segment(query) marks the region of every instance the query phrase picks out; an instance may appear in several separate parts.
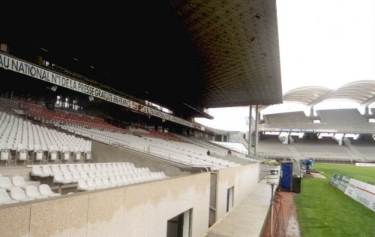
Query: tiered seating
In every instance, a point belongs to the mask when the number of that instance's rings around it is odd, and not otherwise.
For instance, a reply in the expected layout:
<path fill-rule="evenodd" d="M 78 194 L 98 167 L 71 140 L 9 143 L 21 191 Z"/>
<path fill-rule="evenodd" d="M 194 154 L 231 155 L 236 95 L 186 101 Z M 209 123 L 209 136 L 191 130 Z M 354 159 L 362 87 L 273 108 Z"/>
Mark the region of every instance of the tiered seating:
<path fill-rule="evenodd" d="M 43 184 L 39 185 L 38 183 L 32 182 L 26 182 L 23 177 L 19 176 L 14 176 L 10 177 L 0 176 L 0 205 L 4 204 L 8 204 L 45 198 L 60 196 L 60 194 L 52 192 L 51 188 L 47 184 Z"/>
<path fill-rule="evenodd" d="M 226 156 L 228 153 L 228 149 L 226 149 L 222 147 L 216 145 L 202 139 L 192 137 L 180 136 L 182 135 L 178 136 L 180 139 L 185 141 L 189 143 L 191 143 L 204 148 L 210 151 L 211 153 L 216 154 L 222 156 Z"/>
<path fill-rule="evenodd" d="M 311 129 L 316 127 L 316 125 L 312 123 L 312 122 L 302 111 L 298 111 L 296 112 L 291 112 L 272 114 L 264 115 L 265 124 L 263 124 L 259 127 L 264 128 L 298 128 Z"/>
<path fill-rule="evenodd" d="M 248 152 L 246 147 L 241 143 L 227 142 L 214 142 L 216 141 L 212 142 L 222 146 L 226 147 L 231 150 L 236 151 L 240 153 L 245 154 Z"/>
<path fill-rule="evenodd" d="M 53 182 L 57 184 L 65 184 L 78 183 L 78 190 L 92 190 L 139 183 L 168 178 L 163 172 L 153 172 L 146 168 L 138 168 L 133 165 L 135 164 L 124 162 L 118 162 L 116 163 L 109 163 L 71 164 L 49 165 L 33 165 L 31 173 L 32 176 L 42 178 L 49 177 L 53 177 Z"/>
<path fill-rule="evenodd" d="M 323 159 L 334 160 L 344 160 L 349 161 L 353 159 L 352 155 L 348 149 L 344 146 L 339 146 L 336 141 L 330 138 L 324 139 L 304 140 L 306 139 L 296 140 L 291 146 L 295 147 L 298 151 L 303 157 L 310 157 L 323 160 Z"/>
<path fill-rule="evenodd" d="M 57 109 L 53 111 L 48 109 L 44 106 L 27 102 L 20 102 L 20 108 L 23 109 L 26 114 L 34 119 L 42 122 L 55 124 L 56 123 L 69 124 L 77 126 L 90 127 L 99 129 L 114 130 L 124 130 L 114 126 L 108 123 L 102 118 L 86 115 L 81 113 L 64 111 L 65 110 L 57 110 Z"/>
<path fill-rule="evenodd" d="M 366 136 L 362 135 L 358 140 L 353 140 L 347 141 L 349 140 L 344 141 L 346 146 L 357 156 L 362 158 L 365 161 L 369 161 L 374 162 L 375 160 L 375 142 L 372 137 L 373 136 L 368 135 Z"/>
<path fill-rule="evenodd" d="M 197 167 L 210 167 L 211 169 L 215 169 L 238 166 L 238 164 L 236 163 L 206 155 L 207 149 L 188 143 L 168 140 L 152 137 L 144 137 L 121 133 L 101 130 L 70 126 L 66 125 L 62 125 L 61 128 L 65 129 L 71 132 L 97 140 L 107 144 L 114 145 L 123 146 L 152 154 L 161 158 L 187 165 Z"/>
<path fill-rule="evenodd" d="M 312 123 L 310 119 L 301 111 L 296 111 L 298 112 L 291 112 L 272 114 L 264 115 L 264 117 L 267 123 L 272 124 L 295 124 L 297 123 L 308 124 Z"/>
<path fill-rule="evenodd" d="M 258 155 L 262 156 L 271 157 L 291 157 L 291 153 L 287 146 L 287 145 L 280 144 L 282 143 L 277 138 L 270 138 L 262 140 L 259 140 L 258 146 L 257 147 L 257 151 Z"/>
<path fill-rule="evenodd" d="M 8 161 L 11 159 L 11 155 L 10 151 L 17 151 L 17 156 L 15 157 L 19 160 L 25 161 L 35 156 L 35 159 L 40 161 L 44 159 L 45 153 L 48 153 L 49 159 L 53 161 L 57 161 L 59 153 L 64 153 L 64 160 L 70 160 L 70 153 L 74 153 L 75 159 L 79 160 L 83 157 L 90 159 L 91 157 L 91 141 L 85 140 L 65 133 L 59 132 L 56 130 L 33 124 L 29 121 L 22 119 L 18 117 L 4 112 L 0 112 L 0 149 L 1 155 L 0 160 L 4 161 Z M 30 156 L 29 152 L 34 152 Z"/>
<path fill-rule="evenodd" d="M 369 123 L 365 117 L 361 115 L 357 109 L 338 109 L 336 110 L 321 110 L 317 112 L 321 120 L 320 126 L 326 128 L 335 129 L 341 132 L 351 132 L 366 133 L 370 133 L 375 132 L 375 126 Z"/>
<path fill-rule="evenodd" d="M 157 131 L 150 131 L 142 134 L 141 135 L 150 137 L 163 139 L 165 140 L 178 141 L 176 142 L 182 141 L 172 134 L 168 133 L 165 133 Z"/>
<path fill-rule="evenodd" d="M 49 123 L 53 124 L 58 123 L 75 125 L 76 126 L 91 127 L 99 129 L 114 130 L 118 131 L 127 132 L 127 130 L 114 126 L 108 123 L 102 118 L 81 113 L 77 112 L 72 112 L 64 110 L 57 109 L 53 110 L 47 109 L 47 107 L 43 105 L 19 99 L 11 99 L 0 98 L 0 105 L 4 111 L 12 111 L 18 110 L 30 117 L 36 120 L 40 121 L 44 123 Z"/>

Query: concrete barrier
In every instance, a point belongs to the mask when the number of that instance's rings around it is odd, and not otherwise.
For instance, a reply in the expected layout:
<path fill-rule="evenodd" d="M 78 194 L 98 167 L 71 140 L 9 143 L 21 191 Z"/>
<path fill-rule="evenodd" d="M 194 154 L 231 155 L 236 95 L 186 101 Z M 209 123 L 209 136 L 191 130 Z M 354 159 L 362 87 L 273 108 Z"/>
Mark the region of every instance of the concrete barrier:
<path fill-rule="evenodd" d="M 16 204 L 0 206 L 0 232 L 2 237 L 61 237 L 65 236 L 74 237 L 101 237 L 105 236 L 112 237 L 120 236 L 135 237 L 165 237 L 167 230 L 167 221 L 173 217 L 192 208 L 192 237 L 201 237 L 207 232 L 208 228 L 210 177 L 209 173 L 202 173 L 160 181 L 109 189 L 72 194 L 56 198 Z"/>

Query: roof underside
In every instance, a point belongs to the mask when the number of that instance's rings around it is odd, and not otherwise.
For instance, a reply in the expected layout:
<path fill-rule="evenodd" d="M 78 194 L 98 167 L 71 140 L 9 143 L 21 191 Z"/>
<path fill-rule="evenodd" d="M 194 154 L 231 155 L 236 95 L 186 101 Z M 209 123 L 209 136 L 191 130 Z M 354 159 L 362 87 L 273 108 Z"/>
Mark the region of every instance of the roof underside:
<path fill-rule="evenodd" d="M 205 107 L 220 107 L 256 104 L 270 104 L 282 102 L 276 10 L 275 0 L 258 0 L 254 1 L 242 0 L 208 0 L 204 1 L 192 0 L 172 1 L 151 1 L 144 5 L 137 1 L 127 1 L 126 7 L 109 4 L 90 5 L 90 9 L 69 6 L 69 18 L 63 8 L 59 12 L 38 9 L 44 15 L 23 15 L 31 27 L 25 27 L 15 35 L 14 30 L 20 26 L 8 24 L 1 30 L 10 46 L 10 53 L 22 58 L 34 60 L 37 55 L 65 68 L 135 97 L 159 103 L 186 116 L 196 115 Z M 53 27 L 41 24 L 48 19 L 53 19 Z"/>
<path fill-rule="evenodd" d="M 229 0 L 219 1 L 215 0 L 203 1 L 187 0 L 175 5 L 177 13 L 182 19 L 184 25 L 201 57 L 203 66 L 203 73 L 206 83 L 201 95 L 204 106 L 211 107 L 236 106 L 254 104 L 271 104 L 281 102 L 281 86 L 279 62 L 279 52 L 275 1 L 269 0 L 263 1 Z"/>

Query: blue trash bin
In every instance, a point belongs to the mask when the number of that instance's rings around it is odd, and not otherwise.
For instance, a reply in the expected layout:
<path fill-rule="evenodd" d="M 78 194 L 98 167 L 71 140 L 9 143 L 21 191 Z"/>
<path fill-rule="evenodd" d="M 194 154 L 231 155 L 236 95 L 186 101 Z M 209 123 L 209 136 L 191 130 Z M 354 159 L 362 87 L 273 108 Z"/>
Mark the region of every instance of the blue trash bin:
<path fill-rule="evenodd" d="M 281 165 L 281 183 L 280 181 L 281 189 L 284 191 L 292 191 L 293 172 L 293 163 L 291 162 L 282 162 Z"/>

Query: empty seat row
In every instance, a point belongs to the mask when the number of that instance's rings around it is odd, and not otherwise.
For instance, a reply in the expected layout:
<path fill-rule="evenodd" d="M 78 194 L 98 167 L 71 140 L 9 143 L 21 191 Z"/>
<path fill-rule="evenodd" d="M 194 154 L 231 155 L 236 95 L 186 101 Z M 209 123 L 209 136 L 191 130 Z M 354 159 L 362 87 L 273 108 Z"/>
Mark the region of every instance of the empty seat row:
<path fill-rule="evenodd" d="M 39 185 L 34 182 L 32 183 L 26 182 L 22 176 L 11 176 L 13 177 L 0 176 L 0 204 L 7 204 L 44 198 L 59 196 L 61 194 L 54 193 L 51 189 L 47 184 L 43 184 Z"/>
<path fill-rule="evenodd" d="M 4 112 L 0 112 L 0 147 L 1 155 L 0 159 L 4 161 L 10 159 L 10 151 L 17 151 L 18 159 L 23 160 L 28 159 L 30 155 L 29 152 L 35 152 L 36 154 L 35 160 L 43 159 L 43 152 L 47 152 L 51 154 L 55 154 L 59 152 L 66 154 L 74 153 L 79 160 L 80 156 L 80 153 L 86 154 L 91 153 L 91 141 L 80 138 L 52 129 L 34 124 L 29 121 L 13 115 Z M 57 155 L 51 155 L 49 159 L 57 159 Z M 65 159 L 68 156 L 64 156 Z"/>
<path fill-rule="evenodd" d="M 31 185 L 27 186 L 24 188 L 14 186 L 12 187 L 8 190 L 4 188 L 0 188 L 0 205 L 4 204 L 8 204 L 33 200 L 53 197 L 60 196 L 60 194 L 56 193 L 53 192 L 47 184 L 42 184 L 38 186 Z"/>
<path fill-rule="evenodd" d="M 66 125 L 60 125 L 60 127 L 74 133 L 111 145 L 118 145 L 149 153 L 162 158 L 165 159 L 191 166 L 208 167 L 215 169 L 238 166 L 239 164 L 227 160 L 221 159 L 207 155 L 207 149 L 201 147 L 194 144 L 178 141 L 166 140 L 154 137 L 142 137 L 127 133 L 122 133 L 110 131 Z"/>
<path fill-rule="evenodd" d="M 153 172 L 146 168 L 138 168 L 134 166 L 134 164 L 126 162 L 118 162 L 114 163 L 101 163 L 79 164 L 70 164 L 34 165 L 32 166 L 31 175 L 35 177 L 43 178 L 48 177 L 53 177 L 53 183 L 63 184 L 78 183 L 78 188 L 82 190 L 88 190 L 111 187 L 122 185 L 126 185 L 167 178 L 167 176 L 162 172 Z"/>

